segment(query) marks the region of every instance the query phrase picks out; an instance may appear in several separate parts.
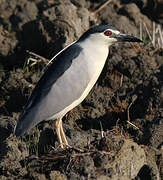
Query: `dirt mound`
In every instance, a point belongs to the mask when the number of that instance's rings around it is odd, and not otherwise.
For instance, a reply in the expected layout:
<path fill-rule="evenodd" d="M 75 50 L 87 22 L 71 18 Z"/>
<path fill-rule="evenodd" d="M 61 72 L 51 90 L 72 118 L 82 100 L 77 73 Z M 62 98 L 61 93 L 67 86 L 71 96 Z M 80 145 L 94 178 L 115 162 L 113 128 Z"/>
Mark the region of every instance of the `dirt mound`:
<path fill-rule="evenodd" d="M 163 43 L 161 40 L 163 31 L 161 27 L 162 20 L 161 1 L 132 1 L 119 0 L 108 3 L 104 3 L 100 1 L 71 0 L 45 1 L 40 0 L 34 1 L 21 0 L 5 1 L 3 0 L 0 5 L 0 179 L 85 179 L 95 179 L 104 180 L 111 179 L 115 180 L 122 179 L 155 179 L 160 180 L 163 176 L 163 163 L 162 158 L 163 152 L 163 113 L 162 109 L 163 101 L 163 89 L 162 85 L 163 69 Z M 13 134 L 14 128 L 17 122 L 20 112 L 36 83 L 37 83 L 40 72 L 50 58 L 64 47 L 78 38 L 81 34 L 92 26 L 100 23 L 111 24 L 123 32 L 137 36 L 141 36 L 144 42 L 143 44 L 117 44 L 111 47 L 109 55 L 103 71 L 96 85 L 86 99 L 77 107 L 70 112 L 64 119 L 64 128 L 69 142 L 74 148 L 63 151 L 59 148 L 56 134 L 53 128 L 53 121 L 43 122 L 29 132 L 24 136 L 20 138 L 16 138 Z M 39 57 L 35 53 L 44 57 L 44 59 Z M 29 54 L 26 50 L 30 50 Z"/>

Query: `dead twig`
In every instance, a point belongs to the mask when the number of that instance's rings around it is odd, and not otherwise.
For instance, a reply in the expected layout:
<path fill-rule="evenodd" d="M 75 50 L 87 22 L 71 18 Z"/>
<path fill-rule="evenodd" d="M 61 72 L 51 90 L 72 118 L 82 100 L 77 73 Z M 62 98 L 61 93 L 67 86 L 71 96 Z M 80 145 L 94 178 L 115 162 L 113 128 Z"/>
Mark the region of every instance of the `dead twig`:
<path fill-rule="evenodd" d="M 50 63 L 49 62 L 49 60 L 33 52 L 27 50 L 26 52 L 30 55 L 28 56 L 32 56 L 28 58 L 27 62 L 26 66 L 27 64 L 27 69 L 28 71 L 28 66 L 32 67 L 33 66 L 40 63 L 41 65 L 41 63 L 46 64 Z M 44 71 L 41 71 L 40 75 L 38 76 L 41 77 Z"/>
<path fill-rule="evenodd" d="M 50 61 L 49 60 L 35 53 L 28 50 L 26 52 L 30 55 L 35 57 L 36 59 L 34 60 L 39 59 L 44 63 L 46 64 Z M 30 58 L 33 59 L 35 58 Z"/>
<path fill-rule="evenodd" d="M 129 108 L 130 110 L 130 108 L 137 98 L 136 94 L 135 96 L 132 97 L 132 101 L 129 105 L 127 109 L 127 113 L 128 121 L 130 121 Z"/>
<path fill-rule="evenodd" d="M 152 56 L 157 52 L 159 51 L 159 48 L 156 48 L 148 53 L 150 54 L 148 55 Z"/>
<path fill-rule="evenodd" d="M 142 28 L 142 22 L 140 22 L 140 37 L 141 41 L 143 37 Z"/>
<path fill-rule="evenodd" d="M 129 113 L 130 108 L 133 104 L 137 98 L 137 96 L 133 96 L 132 99 L 132 101 L 129 105 L 127 109 L 127 119 L 128 117 L 127 123 L 133 126 L 134 128 L 139 129 L 137 126 L 130 122 L 131 118 L 130 120 L 130 113 L 129 115 L 130 111 Z"/>
<path fill-rule="evenodd" d="M 104 133 L 101 121 L 100 122 L 101 134 L 101 138 L 104 138 Z"/>
<path fill-rule="evenodd" d="M 155 22 L 153 22 L 153 38 L 152 43 L 155 48 L 155 33 L 156 35 L 155 26 Z M 148 30 L 147 32 L 149 36 Z M 146 24 L 145 23 L 145 25 L 146 25 Z M 147 30 L 147 27 L 146 29 Z"/>
<path fill-rule="evenodd" d="M 42 74 L 40 76 L 45 72 L 49 65 L 50 64 L 51 64 L 54 59 L 66 49 L 70 46 L 76 42 L 75 40 L 74 42 L 73 42 L 60 51 L 51 59 L 50 59 L 46 65 L 42 70 L 40 74 Z"/>
<path fill-rule="evenodd" d="M 123 77 L 123 73 L 120 78 L 120 87 L 122 87 L 123 79 L 124 75 Z"/>
<path fill-rule="evenodd" d="M 152 22 L 152 33 L 150 33 L 150 31 L 147 26 L 145 22 L 141 23 L 143 22 L 140 22 L 140 39 L 143 39 L 143 26 L 145 29 L 145 31 L 148 36 L 149 39 L 153 46 L 153 47 L 158 48 L 163 48 L 163 33 L 161 29 L 161 26 L 157 24 L 154 22 Z"/>
<path fill-rule="evenodd" d="M 95 16 L 97 14 L 110 3 L 114 0 L 107 0 L 107 1 L 100 5 L 93 13 Z"/>
<path fill-rule="evenodd" d="M 80 156 L 84 156 L 89 155 L 95 153 L 105 154 L 110 155 L 114 155 L 114 153 L 112 152 L 103 151 L 95 150 L 90 150 L 89 152 L 79 153 L 77 153 L 70 156 L 73 158 Z"/>
<path fill-rule="evenodd" d="M 87 139 L 87 146 L 90 151 L 90 142 L 91 144 L 90 136 L 88 136 Z"/>
<path fill-rule="evenodd" d="M 162 48 L 163 46 L 163 34 L 161 30 L 161 26 L 159 25 L 158 29 L 160 37 L 161 45 Z"/>
<path fill-rule="evenodd" d="M 139 128 L 135 125 L 129 121 L 127 121 L 127 123 L 134 127 L 134 128 L 139 130 Z"/>

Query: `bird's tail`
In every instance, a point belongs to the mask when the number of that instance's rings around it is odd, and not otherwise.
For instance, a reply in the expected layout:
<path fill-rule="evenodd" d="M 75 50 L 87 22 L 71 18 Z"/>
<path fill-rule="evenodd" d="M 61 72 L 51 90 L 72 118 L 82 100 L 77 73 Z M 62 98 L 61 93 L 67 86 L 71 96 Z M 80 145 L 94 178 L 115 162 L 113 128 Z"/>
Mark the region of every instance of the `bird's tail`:
<path fill-rule="evenodd" d="M 19 120 L 16 126 L 15 125 L 14 134 L 17 136 L 23 136 L 26 131 L 27 131 L 27 127 L 26 127 L 22 124 L 24 123 L 23 119 L 19 119 Z"/>
<path fill-rule="evenodd" d="M 21 114 L 19 118 L 19 120 L 15 128 L 14 133 L 16 136 L 23 136 L 26 132 L 32 128 L 37 124 L 40 123 L 36 121 L 35 117 L 36 117 L 34 113 L 33 112 L 32 110 L 30 113 L 28 113 L 26 112 Z"/>

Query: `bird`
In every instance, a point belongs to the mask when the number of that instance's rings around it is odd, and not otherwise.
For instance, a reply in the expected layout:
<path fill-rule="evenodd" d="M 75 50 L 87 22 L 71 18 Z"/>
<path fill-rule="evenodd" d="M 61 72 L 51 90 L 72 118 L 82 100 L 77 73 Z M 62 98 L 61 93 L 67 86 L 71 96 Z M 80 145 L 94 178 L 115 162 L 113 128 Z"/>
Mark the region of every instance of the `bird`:
<path fill-rule="evenodd" d="M 39 123 L 45 120 L 54 120 L 54 128 L 56 129 L 56 133 L 58 137 L 60 147 L 63 149 L 69 147 L 69 144 L 63 129 L 62 122 L 62 118 L 71 110 L 80 104 L 86 97 L 95 84 L 97 80 L 101 73 L 108 56 L 109 52 L 109 47 L 113 44 L 117 42 L 142 42 L 140 39 L 134 36 L 121 33 L 119 30 L 111 25 L 99 25 L 90 28 L 74 42 L 70 45 L 65 48 L 58 53 L 53 62 L 47 69 L 41 77 L 30 96 L 21 113 L 17 124 L 14 132 L 16 136 L 22 136 L 28 131 Z"/>

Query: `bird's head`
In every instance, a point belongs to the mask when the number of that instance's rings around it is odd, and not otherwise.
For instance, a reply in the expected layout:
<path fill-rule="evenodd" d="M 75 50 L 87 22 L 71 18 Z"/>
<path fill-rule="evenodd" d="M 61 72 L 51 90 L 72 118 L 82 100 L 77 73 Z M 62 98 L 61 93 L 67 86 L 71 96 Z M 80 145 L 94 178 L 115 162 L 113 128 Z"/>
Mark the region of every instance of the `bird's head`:
<path fill-rule="evenodd" d="M 130 35 L 124 34 L 117 30 L 115 27 L 107 25 L 101 25 L 94 27 L 85 32 L 80 38 L 79 41 L 91 40 L 91 42 L 95 43 L 104 44 L 108 46 L 109 46 L 117 42 L 142 42 L 141 40 L 136 37 Z"/>

